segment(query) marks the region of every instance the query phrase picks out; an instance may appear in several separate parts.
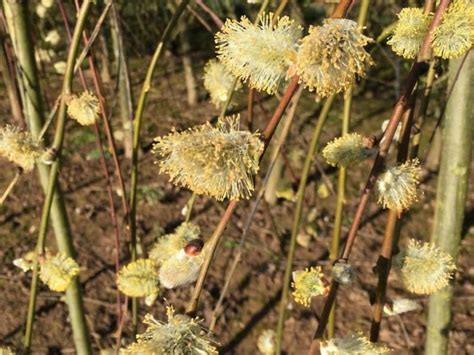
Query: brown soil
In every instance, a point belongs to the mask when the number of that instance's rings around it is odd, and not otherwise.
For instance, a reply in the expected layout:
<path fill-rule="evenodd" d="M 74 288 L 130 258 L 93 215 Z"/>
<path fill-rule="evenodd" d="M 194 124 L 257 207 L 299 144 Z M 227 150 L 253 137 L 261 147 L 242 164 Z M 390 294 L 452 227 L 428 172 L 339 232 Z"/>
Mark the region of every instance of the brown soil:
<path fill-rule="evenodd" d="M 84 287 L 84 301 L 95 350 L 111 347 L 115 342 L 113 334 L 116 328 L 113 230 L 111 224 L 105 183 L 95 151 L 93 131 L 69 121 L 65 145 L 66 151 L 61 177 L 81 270 L 80 279 Z M 281 200 L 269 210 L 262 203 L 252 224 L 243 259 L 235 275 L 215 330 L 224 354 L 252 354 L 256 352 L 256 339 L 264 329 L 275 328 L 294 203 Z M 154 137 L 169 132 L 173 125 L 180 129 L 209 120 L 217 112 L 204 96 L 204 90 L 200 87 L 201 102 L 193 108 L 186 104 L 183 75 L 179 65 L 168 59 L 165 72 L 159 73 L 147 103 L 142 143 L 146 151 L 141 155 L 140 172 L 141 193 L 138 210 L 138 231 L 144 245 L 148 248 L 160 233 L 172 231 L 182 220 L 181 210 L 190 195 L 190 191 L 173 187 L 153 163 L 149 147 Z M 34 248 L 43 198 L 44 197 L 33 172 L 23 177 L 0 211 L 0 344 L 20 349 L 31 275 L 21 273 L 11 262 Z M 371 310 L 369 296 L 377 282 L 373 271 L 383 235 L 386 215 L 373 200 L 369 205 L 351 260 L 357 272 L 357 281 L 350 286 L 342 287 L 338 299 L 336 315 L 336 335 L 342 336 L 355 331 L 369 332 Z M 473 312 L 474 308 L 473 224 L 474 192 L 470 190 L 463 239 L 456 280 L 453 327 L 450 338 L 450 354 L 474 354 Z M 42 284 L 40 291 L 33 338 L 34 354 L 74 353 L 66 306 L 60 294 L 51 292 Z M 305 194 L 305 214 L 315 208 L 317 218 L 310 225 L 317 232 L 306 247 L 298 246 L 294 268 L 299 269 L 314 265 L 322 265 L 325 271 L 329 270 L 328 253 L 332 232 L 335 195 L 322 199 L 315 192 L 323 180 L 315 166 Z M 199 310 L 199 315 L 207 326 L 228 272 L 240 234 L 250 210 L 250 202 L 241 202 L 227 229 L 208 277 Z M 427 297 L 415 297 L 423 304 L 423 310 L 384 320 L 380 340 L 393 349 L 396 354 L 422 354 L 425 340 Z M 368 135 L 378 133 L 383 120 L 388 118 L 394 96 L 392 88 L 375 91 L 367 81 L 364 95 L 357 94 L 354 101 L 352 130 Z M 323 298 L 315 298 L 310 308 L 304 308 L 291 300 L 285 325 L 284 348 L 288 354 L 305 354 L 317 324 L 317 315 L 322 310 Z M 429 240 L 436 186 L 436 176 L 431 174 L 423 185 L 424 196 L 405 217 L 401 238 L 402 245 L 410 238 Z M 319 111 L 319 106 L 310 94 L 304 94 L 285 153 L 292 156 L 306 148 Z M 206 197 L 198 197 L 192 220 L 201 227 L 203 236 L 206 240 L 218 222 L 226 203 L 217 203 Z M 163 290 L 154 306 L 148 308 L 140 301 L 140 320 L 147 312 L 164 321 L 166 302 L 182 312 L 193 288 L 186 287 L 176 290 Z M 370 165 L 369 160 L 360 167 L 350 170 L 344 224 L 345 232 L 350 224 L 357 202 L 358 195 Z M 322 144 L 338 135 L 342 102 L 340 96 L 335 104 L 321 139 Z M 256 109 L 257 126 L 262 127 L 275 106 L 276 100 L 258 95 Z M 396 275 L 392 273 L 387 297 L 408 296 Z M 138 94 L 143 76 L 145 60 L 134 64 L 132 80 L 134 92 Z M 13 165 L 1 160 L 0 185 L 3 190 L 14 174 Z M 0 103 L 0 125 L 9 121 L 9 103 L 4 98 Z M 332 184 L 336 184 L 337 174 L 318 158 Z M 59 76 L 51 79 L 50 103 L 58 90 Z M 130 321 L 126 321 L 123 344 L 132 342 Z M 430 112 L 431 122 L 438 115 L 438 103 L 434 102 Z M 239 93 L 239 100 L 245 122 L 245 93 Z M 301 168 L 297 159 L 289 159 L 297 177 Z M 113 125 L 120 128 L 116 105 L 111 105 L 114 109 Z M 56 250 L 52 231 L 48 237 L 48 248 Z M 122 264 L 129 260 L 127 249 L 122 247 Z M 127 178 L 129 164 L 124 158 L 121 164 Z M 406 330 L 408 337 L 403 336 L 402 323 Z M 109 168 L 113 172 L 113 163 L 108 159 Z M 108 94 L 113 102 L 110 85 Z M 116 206 L 121 208 L 117 195 Z"/>

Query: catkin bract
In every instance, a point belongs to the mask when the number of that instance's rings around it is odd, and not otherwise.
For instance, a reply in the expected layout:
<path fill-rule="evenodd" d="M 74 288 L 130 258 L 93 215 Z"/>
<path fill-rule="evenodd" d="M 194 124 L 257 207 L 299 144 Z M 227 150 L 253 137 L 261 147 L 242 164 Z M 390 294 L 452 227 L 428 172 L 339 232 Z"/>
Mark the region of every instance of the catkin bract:
<path fill-rule="evenodd" d="M 6 127 L 0 128 L 0 155 L 19 166 L 24 170 L 28 172 L 34 168 L 35 161 L 40 157 L 42 151 L 38 144 L 35 141 L 30 133 L 25 131 L 21 131 L 18 127 L 7 125 Z"/>
<path fill-rule="evenodd" d="M 373 40 L 365 36 L 358 31 L 356 22 L 345 19 L 326 19 L 322 26 L 311 26 L 308 35 L 302 39 L 298 53 L 296 72 L 300 77 L 300 81 L 311 91 L 316 91 L 317 96 L 321 98 L 347 90 L 354 83 L 357 76 L 366 76 L 367 67 L 373 63 L 371 56 L 365 51 L 364 46 Z"/>
<path fill-rule="evenodd" d="M 144 321 L 148 326 L 145 332 L 137 336 L 137 341 L 126 348 L 121 350 L 120 354 L 124 355 L 129 354 L 155 355 L 172 354 L 180 355 L 189 354 L 191 355 L 218 354 L 216 341 L 201 327 L 200 322 L 197 318 L 192 318 L 185 315 L 175 315 L 173 307 L 167 307 L 168 322 L 166 323 L 157 320 L 150 314 L 146 315 Z"/>
<path fill-rule="evenodd" d="M 69 100 L 67 104 L 68 108 L 67 109 L 68 115 L 82 125 L 90 125 L 94 124 L 97 120 L 99 116 L 100 111 L 99 102 L 98 98 L 90 92 L 86 91 L 79 96 L 73 95 Z"/>
<path fill-rule="evenodd" d="M 411 206 L 417 200 L 419 195 L 418 188 L 421 171 L 419 160 L 415 159 L 388 169 L 379 178 L 377 182 L 378 202 L 383 205 L 384 208 L 392 209 L 400 213 Z"/>
<path fill-rule="evenodd" d="M 399 271 L 401 275 L 403 283 L 406 289 L 411 292 L 417 294 L 429 295 L 447 286 L 451 277 L 456 267 L 451 256 L 434 245 L 429 243 L 422 243 L 416 240 L 411 239 L 408 244 L 407 248 L 399 253 L 394 260 L 394 264 Z"/>
<path fill-rule="evenodd" d="M 158 283 L 158 273 L 155 265 L 152 260 L 146 259 L 139 259 L 130 263 L 121 269 L 118 275 L 117 285 L 121 292 L 130 297 L 146 297 L 158 294 L 159 290 Z"/>
<path fill-rule="evenodd" d="M 398 21 L 394 30 L 393 34 L 387 43 L 391 46 L 393 51 L 398 55 L 408 59 L 412 59 L 416 57 L 426 35 L 433 15 L 423 13 L 425 12 L 420 8 L 403 8 L 398 15 Z"/>
<path fill-rule="evenodd" d="M 153 151 L 163 157 L 159 163 L 161 172 L 169 174 L 171 182 L 177 185 L 187 187 L 198 194 L 205 194 L 220 200 L 227 198 L 232 200 L 249 199 L 254 188 L 253 177 L 259 170 L 259 158 L 263 151 L 263 143 L 260 139 L 258 134 L 239 130 L 239 116 L 233 116 L 219 120 L 215 128 L 208 123 L 192 128 L 180 133 L 174 132 L 166 136 L 155 139 Z"/>
<path fill-rule="evenodd" d="M 221 108 L 227 101 L 229 99 L 235 78 L 225 67 L 220 61 L 214 60 L 209 60 L 204 68 L 204 87 L 210 93 L 211 101 L 217 108 Z M 238 80 L 235 89 L 237 90 L 242 86 Z"/>
<path fill-rule="evenodd" d="M 447 59 L 459 57 L 467 51 L 471 49 L 474 43 L 474 4 L 469 0 L 454 0 L 443 15 L 441 24 L 435 28 L 433 32 L 431 45 L 433 50 L 434 55 Z"/>
<path fill-rule="evenodd" d="M 294 288 L 293 295 L 296 302 L 301 304 L 305 306 L 305 307 L 309 307 L 312 297 L 322 295 L 326 292 L 326 287 L 323 281 L 323 275 L 321 271 L 321 267 L 312 267 L 304 270 L 300 270 L 293 272 L 293 278 L 292 287 Z"/>
<path fill-rule="evenodd" d="M 53 291 L 62 292 L 66 290 L 72 280 L 80 271 L 79 266 L 74 259 L 67 256 L 63 253 L 59 253 L 55 255 L 47 254 L 41 262 L 39 276 L 42 281 Z"/>
<path fill-rule="evenodd" d="M 254 25 L 245 15 L 240 21 L 228 19 L 223 27 L 215 36 L 217 55 L 219 59 L 232 74 L 244 82 L 248 81 L 250 86 L 260 91 L 265 91 L 269 94 L 275 93 L 281 80 L 285 78 L 288 70 L 295 60 L 298 40 L 301 36 L 302 29 L 286 16 L 278 18 L 273 25 L 273 14 L 263 14 L 258 25 Z"/>
<path fill-rule="evenodd" d="M 154 261 L 157 266 L 163 265 L 163 263 L 185 247 L 188 242 L 199 237 L 200 229 L 196 224 L 185 222 L 176 228 L 175 232 L 167 235 L 161 236 L 153 246 L 149 254 L 149 258 Z"/>

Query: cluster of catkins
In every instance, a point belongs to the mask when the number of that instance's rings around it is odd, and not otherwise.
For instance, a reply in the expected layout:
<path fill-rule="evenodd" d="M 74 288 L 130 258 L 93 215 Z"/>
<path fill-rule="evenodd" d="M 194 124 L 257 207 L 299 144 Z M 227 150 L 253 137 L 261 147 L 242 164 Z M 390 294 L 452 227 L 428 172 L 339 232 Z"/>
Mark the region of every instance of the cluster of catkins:
<path fill-rule="evenodd" d="M 454 0 L 443 14 L 441 22 L 432 33 L 431 42 L 431 47 L 435 56 L 447 59 L 458 57 L 470 50 L 474 43 L 474 4 L 469 0 Z M 398 15 L 398 20 L 392 36 L 389 40 L 388 43 L 396 54 L 408 59 L 415 58 L 429 29 L 433 15 L 425 12 L 420 8 L 404 8 Z"/>
<path fill-rule="evenodd" d="M 308 35 L 302 38 L 302 28 L 287 17 L 276 18 L 271 14 L 262 14 L 259 24 L 254 24 L 245 16 L 238 20 L 227 20 L 223 28 L 215 35 L 217 58 L 207 63 L 204 69 L 204 85 L 209 92 L 213 103 L 219 107 L 226 104 L 234 88 L 244 82 L 254 89 L 272 94 L 276 93 L 282 82 L 297 75 L 300 82 L 311 91 L 316 91 L 318 97 L 324 97 L 344 91 L 352 85 L 358 76 L 364 76 L 372 60 L 363 47 L 372 40 L 360 33 L 355 22 L 347 19 L 328 19 L 320 26 L 311 26 Z M 253 179 L 259 168 L 259 162 L 264 146 L 258 134 L 240 130 L 238 117 L 221 117 L 215 128 L 208 123 L 182 132 L 173 132 L 167 136 L 157 138 L 153 151 L 162 157 L 159 163 L 161 171 L 170 175 L 172 183 L 186 187 L 199 194 L 204 194 L 220 200 L 227 198 L 233 200 L 246 199 L 250 197 L 254 188 Z"/>
<path fill-rule="evenodd" d="M 153 246 L 147 259 L 139 259 L 130 263 L 122 268 L 118 276 L 118 287 L 121 292 L 130 297 L 146 297 L 146 303 L 151 304 L 156 298 L 159 292 L 159 285 L 169 289 L 186 285 L 196 280 L 205 256 L 206 250 L 203 243 L 199 238 L 200 231 L 199 227 L 191 223 L 184 222 L 173 233 L 161 236 Z"/>

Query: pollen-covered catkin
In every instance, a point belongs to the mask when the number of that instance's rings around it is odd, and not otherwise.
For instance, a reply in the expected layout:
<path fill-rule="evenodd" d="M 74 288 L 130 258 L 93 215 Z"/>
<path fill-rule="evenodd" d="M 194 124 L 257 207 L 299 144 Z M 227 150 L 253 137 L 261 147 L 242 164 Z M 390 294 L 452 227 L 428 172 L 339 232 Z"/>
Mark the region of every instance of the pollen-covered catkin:
<path fill-rule="evenodd" d="M 471 49 L 474 43 L 474 3 L 469 0 L 454 0 L 450 5 L 443 15 L 441 24 L 433 31 L 431 45 L 434 55 L 447 59 L 459 57 L 466 52 Z"/>
<path fill-rule="evenodd" d="M 387 43 L 391 46 L 393 51 L 400 56 L 407 59 L 412 59 L 416 57 L 429 27 L 433 15 L 423 13 L 425 12 L 420 8 L 403 8 L 398 15 L 398 21 L 394 30 L 393 34 Z"/>
<path fill-rule="evenodd" d="M 0 155 L 19 166 L 24 170 L 28 172 L 34 168 L 35 161 L 39 158 L 43 151 L 35 141 L 30 133 L 25 131 L 21 131 L 18 127 L 8 125 L 0 129 Z"/>
<path fill-rule="evenodd" d="M 405 288 L 412 293 L 428 295 L 433 293 L 447 286 L 452 275 L 456 268 L 451 256 L 434 245 L 429 243 L 422 243 L 411 238 L 407 247 L 398 254 L 394 259 L 394 266 L 399 270 Z"/>
<path fill-rule="evenodd" d="M 368 339 L 361 334 L 354 334 L 341 338 L 333 338 L 321 343 L 320 352 L 321 350 L 321 355 L 345 355 L 349 354 L 360 355 L 369 355 L 385 354 L 390 352 L 390 349 L 382 345 L 375 343 L 370 342 Z"/>
<path fill-rule="evenodd" d="M 155 243 L 149 253 L 149 258 L 158 266 L 162 265 L 163 263 L 185 247 L 188 242 L 199 237 L 200 229 L 196 224 L 185 222 L 178 226 L 173 233 L 162 236 Z"/>
<path fill-rule="evenodd" d="M 351 133 L 335 139 L 326 145 L 322 152 L 323 156 L 330 165 L 342 167 L 349 167 L 357 164 L 364 160 L 367 156 L 367 139 L 356 133 Z"/>
<path fill-rule="evenodd" d="M 158 283 L 158 273 L 155 265 L 152 260 L 146 259 L 139 259 L 128 264 L 121 269 L 118 275 L 117 285 L 121 292 L 130 297 L 146 297 L 158 294 L 159 290 Z"/>
<path fill-rule="evenodd" d="M 235 78 L 225 67 L 220 61 L 214 60 L 209 60 L 204 68 L 204 87 L 210 93 L 211 101 L 217 108 L 221 108 L 227 101 L 229 99 Z M 237 90 L 242 86 L 238 80 L 235 89 Z"/>
<path fill-rule="evenodd" d="M 260 139 L 258 134 L 239 130 L 240 121 L 239 116 L 225 117 L 219 120 L 215 128 L 208 123 L 189 129 L 183 132 L 175 132 L 163 137 L 156 138 L 153 148 L 153 152 L 159 154 L 162 158 L 159 164 L 161 172 L 169 174 L 171 182 L 179 186 L 187 187 L 198 194 L 205 194 L 220 200 L 227 198 L 232 200 L 249 199 L 254 189 L 253 176 L 259 171 L 259 158 L 263 151 L 263 143 Z"/>
<path fill-rule="evenodd" d="M 150 313 L 145 316 L 144 323 L 148 325 L 147 329 L 143 334 L 137 335 L 137 341 L 126 348 L 121 350 L 120 354 L 124 355 L 129 354 L 150 354 L 154 355 L 165 354 L 199 354 L 218 355 L 217 348 L 218 344 L 200 324 L 200 320 L 196 318 L 192 318 L 181 314 L 175 315 L 173 306 L 167 307 L 168 322 L 162 322 L 155 319 Z"/>
<path fill-rule="evenodd" d="M 180 250 L 163 262 L 159 271 L 159 276 L 160 284 L 164 287 L 170 289 L 186 285 L 196 280 L 199 274 L 200 269 L 204 261 L 205 253 L 208 249 L 203 247 L 203 242 L 199 240 L 193 240 L 187 244 L 184 248 Z"/>
<path fill-rule="evenodd" d="M 417 301 L 405 298 L 396 298 L 392 302 L 385 304 L 383 308 L 383 312 L 389 316 L 398 315 L 409 312 L 421 309 L 420 305 Z"/>
<path fill-rule="evenodd" d="M 379 178 L 377 182 L 378 202 L 383 205 L 383 207 L 397 211 L 399 213 L 408 208 L 415 202 L 418 200 L 419 193 L 418 190 L 419 181 L 421 173 L 420 163 L 417 159 L 413 159 L 402 164 L 388 169 Z"/>
<path fill-rule="evenodd" d="M 309 307 L 312 297 L 325 294 L 327 288 L 323 280 L 323 275 L 320 267 L 311 267 L 304 270 L 300 270 L 293 272 L 293 278 L 292 287 L 294 288 L 293 295 L 296 302 L 301 304 L 305 306 L 305 307 Z"/>
<path fill-rule="evenodd" d="M 274 330 L 270 329 L 265 329 L 260 335 L 257 340 L 257 345 L 258 349 L 262 354 L 267 355 L 275 355 L 276 347 L 276 338 L 275 340 L 276 335 Z"/>
<path fill-rule="evenodd" d="M 354 84 L 357 76 L 365 77 L 367 69 L 373 62 L 371 56 L 365 51 L 364 46 L 373 40 L 365 36 L 358 31 L 356 22 L 345 19 L 326 19 L 322 26 L 311 26 L 308 35 L 302 39 L 297 56 L 297 63 L 296 72 L 300 77 L 300 81 L 311 91 L 316 91 L 317 96 L 321 98 L 344 91 Z"/>
<path fill-rule="evenodd" d="M 39 277 L 52 291 L 62 292 L 66 290 L 72 280 L 80 271 L 79 266 L 74 259 L 71 258 L 62 253 L 55 254 L 57 255 L 46 254 L 45 258 L 40 263 L 40 268 Z"/>
<path fill-rule="evenodd" d="M 282 79 L 286 77 L 288 70 L 295 60 L 298 39 L 301 37 L 302 29 L 286 16 L 276 19 L 274 24 L 273 13 L 261 15 L 260 25 L 255 25 L 245 16 L 238 21 L 228 19 L 223 27 L 215 36 L 217 55 L 219 59 L 230 72 L 244 82 L 248 82 L 251 87 L 259 91 L 265 91 L 269 94 L 275 93 Z"/>
<path fill-rule="evenodd" d="M 74 95 L 68 99 L 68 104 L 67 102 L 68 110 L 67 108 L 68 115 L 82 125 L 90 125 L 94 124 L 97 120 L 100 112 L 99 101 L 97 97 L 89 91 L 85 91 L 79 96 Z"/>

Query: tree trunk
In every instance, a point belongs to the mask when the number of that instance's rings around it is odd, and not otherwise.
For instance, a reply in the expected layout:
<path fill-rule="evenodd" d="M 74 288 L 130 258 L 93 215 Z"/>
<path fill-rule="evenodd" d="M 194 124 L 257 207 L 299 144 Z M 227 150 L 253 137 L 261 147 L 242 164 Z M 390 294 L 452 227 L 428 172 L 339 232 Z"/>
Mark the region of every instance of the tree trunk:
<path fill-rule="evenodd" d="M 473 108 L 474 92 L 472 88 L 473 78 L 474 56 L 470 53 L 463 64 L 463 59 L 451 60 L 449 70 L 451 86 L 458 77 L 447 105 L 442 138 L 442 149 L 437 192 L 432 242 L 452 256 L 455 262 L 458 257 L 460 245 L 470 167 L 473 123 Z M 426 354 L 431 355 L 448 354 L 448 342 L 451 325 L 454 282 L 451 282 L 449 286 L 430 296 L 427 331 Z"/>

